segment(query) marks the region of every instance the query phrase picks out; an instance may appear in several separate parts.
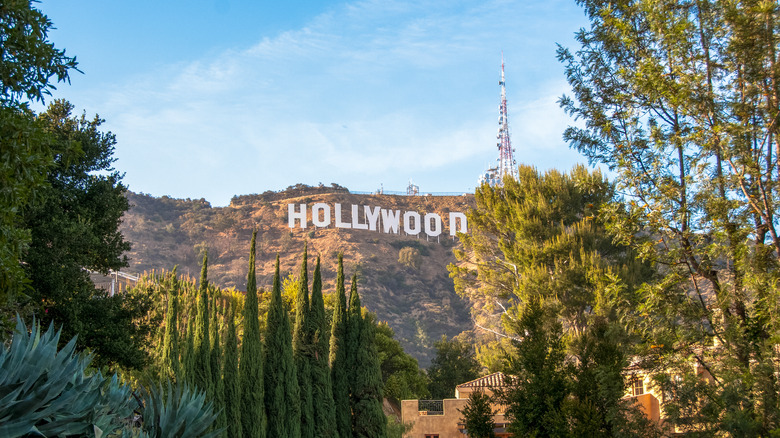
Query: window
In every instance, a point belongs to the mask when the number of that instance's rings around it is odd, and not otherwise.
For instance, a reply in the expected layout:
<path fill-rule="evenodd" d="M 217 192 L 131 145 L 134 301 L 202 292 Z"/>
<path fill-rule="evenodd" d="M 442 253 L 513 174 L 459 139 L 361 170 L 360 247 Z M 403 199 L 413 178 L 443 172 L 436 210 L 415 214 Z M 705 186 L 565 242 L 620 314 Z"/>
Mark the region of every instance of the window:
<path fill-rule="evenodd" d="M 425 434 L 425 438 L 439 438 L 439 434 Z"/>
<path fill-rule="evenodd" d="M 635 397 L 636 396 L 644 394 L 644 392 L 643 379 L 642 379 L 638 377 L 634 377 L 632 380 L 632 393 Z"/>

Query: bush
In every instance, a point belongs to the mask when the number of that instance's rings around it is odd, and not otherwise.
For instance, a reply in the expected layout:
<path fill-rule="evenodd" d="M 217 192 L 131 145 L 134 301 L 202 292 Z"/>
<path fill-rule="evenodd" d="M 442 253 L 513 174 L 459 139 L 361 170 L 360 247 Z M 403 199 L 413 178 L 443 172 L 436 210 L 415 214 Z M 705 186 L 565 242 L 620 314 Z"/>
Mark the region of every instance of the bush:
<path fill-rule="evenodd" d="M 419 250 L 417 248 L 407 247 L 403 247 L 399 252 L 399 256 L 398 261 L 403 265 L 410 268 L 415 269 L 419 269 L 422 261 L 422 257 Z"/>

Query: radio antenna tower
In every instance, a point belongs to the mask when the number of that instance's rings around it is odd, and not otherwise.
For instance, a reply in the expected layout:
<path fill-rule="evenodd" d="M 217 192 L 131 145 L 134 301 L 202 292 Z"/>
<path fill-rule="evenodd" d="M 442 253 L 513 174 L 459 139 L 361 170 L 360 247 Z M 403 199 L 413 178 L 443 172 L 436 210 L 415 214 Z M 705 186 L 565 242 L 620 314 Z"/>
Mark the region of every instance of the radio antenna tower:
<path fill-rule="evenodd" d="M 502 52 L 501 75 L 501 79 L 499 83 L 501 90 L 501 96 L 499 122 L 499 127 L 497 137 L 498 140 L 497 145 L 499 152 L 499 159 L 498 176 L 501 181 L 506 177 L 518 178 L 518 172 L 516 163 L 513 155 L 514 151 L 511 144 L 508 120 L 508 116 L 506 94 L 503 53 Z"/>
<path fill-rule="evenodd" d="M 501 74 L 501 78 L 499 82 L 501 89 L 501 98 L 499 110 L 499 127 L 497 137 L 497 146 L 499 151 L 498 166 L 487 169 L 479 178 L 479 185 L 486 183 L 494 187 L 503 185 L 503 179 L 509 177 L 516 179 L 518 178 L 518 172 L 515 160 L 513 155 L 514 151 L 511 144 L 508 119 L 504 67 L 504 60 L 502 52 Z"/>

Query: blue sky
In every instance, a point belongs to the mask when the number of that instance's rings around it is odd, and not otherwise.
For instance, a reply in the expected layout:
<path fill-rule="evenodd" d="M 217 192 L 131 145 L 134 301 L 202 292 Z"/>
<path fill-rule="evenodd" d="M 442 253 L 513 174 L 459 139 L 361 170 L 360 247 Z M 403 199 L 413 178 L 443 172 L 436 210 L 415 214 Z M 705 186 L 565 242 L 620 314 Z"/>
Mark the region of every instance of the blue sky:
<path fill-rule="evenodd" d="M 517 161 L 548 169 L 566 170 L 585 160 L 562 141 L 562 132 L 571 121 L 555 102 L 568 89 L 561 66 L 555 58 L 556 43 L 575 48 L 573 33 L 587 24 L 583 12 L 573 1 L 466 1 L 303 1 L 293 2 L 142 0 L 133 1 L 61 0 L 36 4 L 55 23 L 49 39 L 78 59 L 83 74 L 73 73 L 70 85 L 60 84 L 52 97 L 68 99 L 78 110 L 107 119 L 104 127 L 118 136 L 115 167 L 126 175 L 124 181 L 132 191 L 178 197 L 205 198 L 215 205 L 226 205 L 232 196 L 281 189 L 294 184 L 338 183 L 356 191 L 404 190 L 411 178 L 425 192 L 473 192 L 479 174 L 495 162 L 501 54 L 505 57 L 510 128 Z"/>

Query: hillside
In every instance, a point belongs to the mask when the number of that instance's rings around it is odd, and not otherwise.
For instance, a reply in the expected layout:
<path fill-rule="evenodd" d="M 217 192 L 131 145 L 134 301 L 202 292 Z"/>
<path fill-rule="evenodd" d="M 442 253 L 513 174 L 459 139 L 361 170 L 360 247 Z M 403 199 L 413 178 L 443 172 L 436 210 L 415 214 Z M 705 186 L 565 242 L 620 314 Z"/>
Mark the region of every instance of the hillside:
<path fill-rule="evenodd" d="M 184 200 L 128 193 L 131 209 L 126 213 L 121 230 L 134 247 L 129 253 L 130 271 L 139 273 L 179 265 L 179 272 L 196 276 L 199 272 L 200 255 L 205 246 L 209 252 L 209 279 L 222 287 L 245 288 L 249 246 L 252 230 L 257 229 L 257 274 L 259 287 L 270 289 L 276 253 L 280 255 L 282 273 L 297 274 L 304 242 L 308 241 L 311 267 L 314 263 L 313 255 L 322 257 L 324 291 L 329 294 L 334 290 L 337 252 L 344 252 L 345 274 L 358 273 L 362 303 L 392 327 L 405 350 L 419 359 L 421 366 L 427 366 L 432 358 L 432 344 L 443 335 L 452 336 L 472 328 L 467 303 L 457 296 L 445 266 L 455 260 L 451 248 L 458 243 L 449 235 L 448 220 L 450 212 L 466 212 L 473 204 L 473 195 L 435 197 L 427 196 L 365 195 L 351 194 L 342 188 L 320 188 L 297 186 L 286 191 L 234 197 L 228 207 L 212 207 L 204 200 Z M 402 212 L 437 213 L 443 220 L 442 232 L 438 238 L 430 238 L 422 231 L 417 237 L 403 233 L 403 219 L 398 234 L 385 233 L 381 217 L 376 231 L 335 227 L 335 210 L 329 227 L 315 228 L 311 220 L 312 205 L 323 202 L 333 211 L 341 204 L 343 221 L 350 224 L 352 204 L 361 212 L 367 206 Z M 301 229 L 299 219 L 292 230 L 288 225 L 288 204 L 307 204 L 307 228 Z M 414 248 L 419 254 L 417 267 L 399 263 L 399 252 L 406 247 Z M 356 221 L 365 224 L 367 219 L 364 215 Z M 324 220 L 325 214 L 320 210 L 319 219 Z M 436 222 L 429 222 L 432 229 Z"/>

